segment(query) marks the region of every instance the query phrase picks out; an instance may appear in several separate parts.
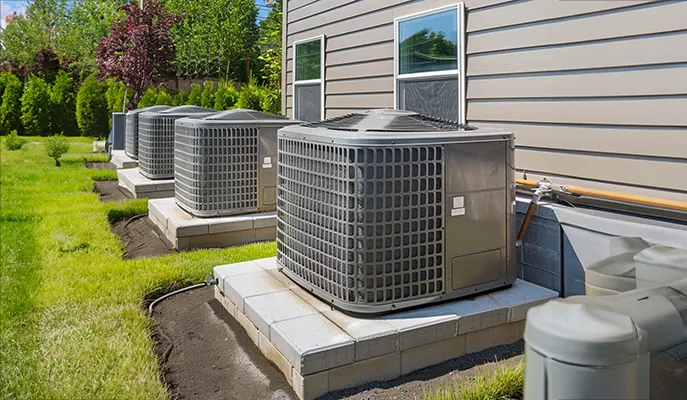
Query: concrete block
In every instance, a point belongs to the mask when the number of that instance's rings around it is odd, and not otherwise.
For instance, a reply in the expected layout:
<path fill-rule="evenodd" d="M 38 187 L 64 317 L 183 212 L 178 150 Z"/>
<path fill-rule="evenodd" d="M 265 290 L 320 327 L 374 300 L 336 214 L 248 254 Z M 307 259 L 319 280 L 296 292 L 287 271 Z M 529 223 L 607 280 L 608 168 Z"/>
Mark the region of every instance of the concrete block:
<path fill-rule="evenodd" d="M 282 321 L 271 324 L 270 339 L 274 345 L 289 361 L 297 372 L 304 376 L 354 362 L 355 357 L 354 342 L 352 338 L 326 318 L 320 314 L 314 314 Z"/>
<path fill-rule="evenodd" d="M 329 392 L 356 387 L 370 382 L 391 380 L 401 375 L 401 352 L 397 352 L 373 358 L 336 368 L 329 371 Z"/>
<path fill-rule="evenodd" d="M 292 292 L 287 290 L 246 298 L 244 302 L 244 308 L 246 316 L 258 327 L 259 331 L 269 339 L 271 339 L 270 332 L 270 326 L 280 321 L 314 314 L 318 314 L 318 311 Z"/>
<path fill-rule="evenodd" d="M 513 343 L 521 339 L 523 335 L 525 324 L 525 320 L 493 327 L 482 330 L 469 333 L 465 335 L 465 354 L 475 353 L 495 346 Z"/>
<path fill-rule="evenodd" d="M 399 349 L 402 350 L 451 337 L 457 335 L 458 323 L 458 316 L 449 312 L 440 305 L 436 306 L 431 306 L 387 315 L 382 317 L 399 330 Z"/>
<path fill-rule="evenodd" d="M 292 368 L 292 386 L 296 394 L 300 400 L 312 400 L 329 392 L 328 375 L 328 371 L 313 374 L 304 376 L 299 373 L 295 368 Z"/>
<path fill-rule="evenodd" d="M 487 295 L 481 295 L 474 298 L 468 298 L 445 304 L 445 308 L 458 316 L 458 329 L 457 333 L 460 334 L 482 329 L 496 325 L 507 323 L 508 312 L 508 308 L 500 304 Z"/>
<path fill-rule="evenodd" d="M 239 324 L 243 327 L 249 337 L 254 343 L 257 346 L 259 346 L 259 332 L 257 327 L 246 317 L 244 313 L 240 311 L 237 306 L 234 317 Z"/>
<path fill-rule="evenodd" d="M 207 221 L 192 219 L 178 219 L 173 217 L 167 219 L 168 230 L 176 237 L 183 237 L 208 234 L 208 225 Z"/>
<path fill-rule="evenodd" d="M 276 269 L 268 269 L 264 271 L 266 271 L 286 287 L 290 289 L 295 289 L 299 288 L 299 286 L 289 278 L 285 274 L 280 271 Z"/>
<path fill-rule="evenodd" d="M 279 268 L 281 268 L 280 267 L 277 261 L 276 257 L 272 257 L 268 258 L 255 260 L 253 261 L 257 264 L 262 268 L 266 270 L 275 270 Z"/>
<path fill-rule="evenodd" d="M 555 251 L 559 251 L 560 247 L 560 227 L 557 222 L 540 218 L 533 218 L 531 223 L 528 228 L 524 241 L 541 247 Z"/>
<path fill-rule="evenodd" d="M 178 250 L 186 250 L 191 248 L 191 241 L 190 237 L 185 237 L 177 238 L 173 236 L 170 240 L 174 245 L 175 243 L 175 248 Z"/>
<path fill-rule="evenodd" d="M 577 295 L 585 295 L 586 293 L 585 281 L 574 278 L 570 276 L 564 276 L 564 285 L 563 292 L 562 296 L 565 297 Z"/>
<path fill-rule="evenodd" d="M 138 167 L 138 161 L 131 158 L 127 155 L 124 150 L 113 150 L 111 153 L 111 158 L 110 162 L 118 169 L 127 169 L 134 168 Z"/>
<path fill-rule="evenodd" d="M 503 322 L 516 322 L 525 319 L 527 311 L 532 307 L 554 298 L 558 297 L 558 293 L 552 290 L 547 289 L 525 281 L 517 279 L 510 288 L 493 292 L 488 295 L 499 304 L 507 308 L 508 312 L 508 320 Z"/>
<path fill-rule="evenodd" d="M 164 180 L 164 182 L 160 181 L 162 182 L 157 184 L 155 186 L 156 191 L 163 192 L 174 191 L 175 187 L 175 184 L 173 179 L 171 180 Z"/>
<path fill-rule="evenodd" d="M 544 270 L 532 265 L 524 264 L 519 264 L 518 268 L 523 270 L 523 279 L 527 281 L 560 293 L 560 285 L 561 279 L 560 275 L 555 274 L 549 271 Z"/>
<path fill-rule="evenodd" d="M 265 227 L 261 228 L 254 228 L 254 239 L 256 242 L 269 241 L 274 241 L 276 238 L 276 227 Z"/>
<path fill-rule="evenodd" d="M 236 318 L 236 308 L 234 304 L 225 296 L 222 294 L 220 289 L 218 285 L 215 285 L 214 296 L 221 304 L 227 311 L 232 317 Z"/>
<path fill-rule="evenodd" d="M 435 365 L 448 360 L 459 357 L 465 354 L 465 343 L 466 335 L 459 335 L 450 338 L 401 351 L 401 373 L 402 375 L 431 366 Z"/>
<path fill-rule="evenodd" d="M 560 275 L 561 273 L 561 259 L 560 252 L 557 247 L 556 250 L 539 246 L 535 244 L 526 241 L 523 244 L 523 261 L 525 264 L 532 265 L 544 270 Z"/>
<path fill-rule="evenodd" d="M 228 232 L 232 232 L 246 230 L 253 230 L 253 221 L 252 217 L 246 216 L 236 216 L 234 217 L 228 217 L 216 218 L 216 221 L 212 221 L 209 225 L 209 234 Z"/>
<path fill-rule="evenodd" d="M 323 312 L 323 315 L 339 327 L 355 341 L 355 360 L 357 361 L 375 357 L 398 351 L 398 334 L 399 330 L 387 321 L 378 318 L 372 319 L 356 318 L 343 313 L 337 310 Z"/>
<path fill-rule="evenodd" d="M 254 225 L 255 229 L 262 228 L 276 227 L 277 219 L 276 212 L 262 212 L 264 213 L 259 213 L 255 215 L 254 220 Z"/>
<path fill-rule="evenodd" d="M 224 284 L 224 278 L 227 277 L 260 272 L 263 270 L 253 261 L 247 261 L 238 263 L 221 265 L 213 268 L 213 276 L 218 280 L 218 284 L 224 293 L 226 290 Z"/>
<path fill-rule="evenodd" d="M 163 206 L 162 202 L 165 200 L 153 200 L 148 202 L 149 217 L 153 216 L 165 229 L 166 227 L 166 217 L 159 208 Z"/>
<path fill-rule="evenodd" d="M 258 346 L 263 355 L 284 375 L 289 385 L 293 386 L 293 379 L 292 366 L 280 352 L 270 343 L 269 339 L 260 332 L 258 333 L 259 341 Z"/>
<path fill-rule="evenodd" d="M 240 312 L 245 312 L 245 300 L 250 297 L 288 290 L 269 274 L 265 271 L 261 271 L 256 273 L 233 276 L 228 276 L 224 278 L 224 290 L 225 294 L 237 307 Z"/>

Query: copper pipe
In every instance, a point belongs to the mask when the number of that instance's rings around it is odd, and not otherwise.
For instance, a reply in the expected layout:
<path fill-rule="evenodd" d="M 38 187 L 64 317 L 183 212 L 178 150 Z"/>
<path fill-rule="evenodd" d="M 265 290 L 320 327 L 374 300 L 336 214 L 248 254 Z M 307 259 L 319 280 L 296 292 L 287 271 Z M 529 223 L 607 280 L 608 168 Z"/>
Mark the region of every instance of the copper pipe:
<path fill-rule="evenodd" d="M 687 211 L 687 202 L 683 201 L 671 200 L 653 197 L 615 192 L 597 189 L 594 189 L 571 185 L 559 186 L 561 190 L 572 194 L 583 195 L 630 203 L 683 211 Z M 536 187 L 538 181 L 518 179 L 516 183 L 520 185 Z"/>
<path fill-rule="evenodd" d="M 527 230 L 537 205 L 534 201 L 530 202 L 525 215 L 524 219 L 517 236 L 517 242 L 522 242 L 524 239 Z"/>

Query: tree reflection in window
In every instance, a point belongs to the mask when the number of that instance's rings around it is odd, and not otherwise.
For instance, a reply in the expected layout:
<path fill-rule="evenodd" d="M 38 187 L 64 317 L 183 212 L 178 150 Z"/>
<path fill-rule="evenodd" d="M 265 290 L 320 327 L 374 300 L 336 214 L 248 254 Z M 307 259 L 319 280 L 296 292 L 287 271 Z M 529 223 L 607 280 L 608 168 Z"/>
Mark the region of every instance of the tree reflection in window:
<path fill-rule="evenodd" d="M 320 79 L 321 65 L 321 44 L 320 39 L 298 44 L 296 45 L 295 72 L 295 80 L 298 81 Z"/>
<path fill-rule="evenodd" d="M 458 69 L 457 26 L 457 10 L 447 11 L 411 19 L 399 22 L 399 57 L 400 61 L 399 73 L 404 74 L 437 71 L 452 70 Z"/>

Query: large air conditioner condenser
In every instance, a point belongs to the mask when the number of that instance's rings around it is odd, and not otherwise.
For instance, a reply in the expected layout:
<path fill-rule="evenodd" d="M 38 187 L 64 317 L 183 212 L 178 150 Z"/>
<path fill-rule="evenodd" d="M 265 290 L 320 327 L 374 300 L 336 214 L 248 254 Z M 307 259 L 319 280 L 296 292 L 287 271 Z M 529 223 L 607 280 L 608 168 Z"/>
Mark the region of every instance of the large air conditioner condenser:
<path fill-rule="evenodd" d="M 200 115 L 205 116 L 217 113 L 217 111 L 192 105 L 185 105 L 166 109 L 159 111 L 147 111 L 138 115 L 138 156 L 140 173 L 150 179 L 172 179 L 174 175 L 174 132 L 176 120 L 191 115 Z"/>
<path fill-rule="evenodd" d="M 334 306 L 354 313 L 381 313 L 465 296 L 510 285 L 516 279 L 515 256 L 515 195 L 512 133 L 494 129 L 483 129 L 400 110 L 374 110 L 296 126 L 288 126 L 279 131 L 277 258 L 284 273 L 297 283 Z"/>
<path fill-rule="evenodd" d="M 208 116 L 187 117 L 176 120 L 175 133 L 175 200 L 180 207 L 195 216 L 202 217 L 224 216 L 249 213 L 274 211 L 276 207 L 277 130 L 285 126 L 301 123 L 284 117 L 246 109 L 235 109 Z"/>
<path fill-rule="evenodd" d="M 126 115 L 126 124 L 125 147 L 125 154 L 133 159 L 138 159 L 138 120 L 139 114 L 148 111 L 159 111 L 170 108 L 170 106 L 150 106 L 129 111 Z"/>

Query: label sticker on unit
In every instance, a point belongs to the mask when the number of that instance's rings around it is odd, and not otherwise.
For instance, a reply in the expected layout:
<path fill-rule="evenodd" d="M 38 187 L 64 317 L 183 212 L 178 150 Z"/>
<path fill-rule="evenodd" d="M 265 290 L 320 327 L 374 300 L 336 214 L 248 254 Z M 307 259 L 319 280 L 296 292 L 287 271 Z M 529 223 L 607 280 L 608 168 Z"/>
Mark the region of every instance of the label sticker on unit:
<path fill-rule="evenodd" d="M 264 168 L 270 169 L 268 168 L 272 168 L 272 164 L 264 164 L 263 163 L 262 168 L 266 169 Z"/>
<path fill-rule="evenodd" d="M 466 209 L 464 208 L 458 208 L 456 209 L 452 209 L 451 214 L 453 216 L 458 216 L 465 215 L 466 211 Z"/>
<path fill-rule="evenodd" d="M 262 167 L 263 169 L 267 169 L 272 168 L 272 166 L 271 157 L 264 157 Z"/>
<path fill-rule="evenodd" d="M 455 209 L 459 208 L 463 208 L 464 206 L 464 196 L 458 196 L 453 198 L 453 207 L 451 207 Z"/>

